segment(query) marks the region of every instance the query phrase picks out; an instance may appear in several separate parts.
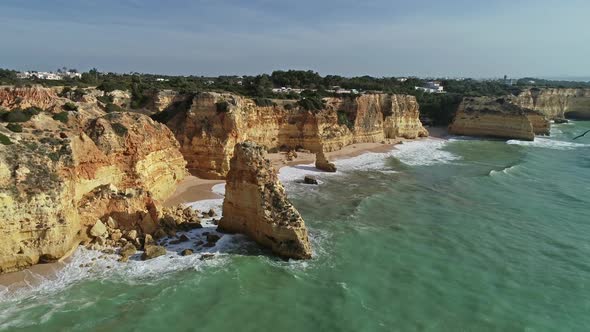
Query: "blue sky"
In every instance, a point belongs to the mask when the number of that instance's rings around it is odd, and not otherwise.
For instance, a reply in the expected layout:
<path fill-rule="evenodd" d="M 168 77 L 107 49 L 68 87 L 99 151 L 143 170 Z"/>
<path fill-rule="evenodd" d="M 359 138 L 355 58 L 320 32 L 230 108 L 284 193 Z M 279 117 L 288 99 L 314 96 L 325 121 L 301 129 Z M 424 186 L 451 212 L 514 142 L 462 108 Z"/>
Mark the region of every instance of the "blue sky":
<path fill-rule="evenodd" d="M 281 69 L 312 69 L 324 74 L 391 76 L 401 75 L 495 77 L 507 74 L 511 76 L 590 76 L 590 0 L 493 0 L 488 1 L 446 0 L 339 0 L 256 0 L 248 1 L 226 0 L 0 0 L 0 68 L 52 70 L 64 66 L 86 70 L 94 66 L 103 71 L 207 75 L 230 74 L 254 74 Z"/>

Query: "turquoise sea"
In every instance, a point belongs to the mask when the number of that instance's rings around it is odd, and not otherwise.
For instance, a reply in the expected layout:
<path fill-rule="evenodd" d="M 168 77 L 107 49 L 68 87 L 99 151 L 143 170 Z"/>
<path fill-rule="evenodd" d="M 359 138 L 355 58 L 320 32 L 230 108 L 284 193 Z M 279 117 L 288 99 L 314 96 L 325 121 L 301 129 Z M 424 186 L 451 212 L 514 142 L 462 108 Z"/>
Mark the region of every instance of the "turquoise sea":
<path fill-rule="evenodd" d="M 180 258 L 172 246 L 170 255 L 146 262 L 116 263 L 112 257 L 80 249 L 69 264 L 53 280 L 37 281 L 29 289 L 0 289 L 0 330 L 16 331 L 356 331 L 590 331 L 590 136 L 573 142 L 570 138 L 590 128 L 590 121 L 553 125 L 551 137 L 540 137 L 532 142 L 451 138 L 447 141 L 427 140 L 407 143 L 388 154 L 368 154 L 337 162 L 340 171 L 336 175 L 317 173 L 320 186 L 303 185 L 294 181 L 315 170 L 307 165 L 282 169 L 281 176 L 293 202 L 307 222 L 314 248 L 314 259 L 305 262 L 281 261 L 241 236 L 224 236 L 217 247 L 209 250 L 216 256 L 202 261 L 199 254 Z M 196 203 L 196 207 L 217 206 L 219 201 Z"/>

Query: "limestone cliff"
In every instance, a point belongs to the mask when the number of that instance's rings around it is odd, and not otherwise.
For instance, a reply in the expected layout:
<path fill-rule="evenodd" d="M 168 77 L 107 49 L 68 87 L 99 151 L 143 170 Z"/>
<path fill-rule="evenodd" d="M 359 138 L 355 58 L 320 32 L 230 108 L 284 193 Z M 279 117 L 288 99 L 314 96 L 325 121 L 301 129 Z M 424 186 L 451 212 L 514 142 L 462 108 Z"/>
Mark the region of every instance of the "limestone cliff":
<path fill-rule="evenodd" d="M 278 178 L 276 170 L 272 167 L 269 160 L 265 159 L 265 149 L 251 142 L 236 144 L 229 172 L 227 176 L 226 193 L 223 205 L 223 215 L 218 227 L 219 231 L 234 233 L 243 233 L 262 245 L 268 247 L 278 255 L 287 258 L 305 259 L 311 257 L 311 249 L 305 224 L 299 213 L 292 205 L 287 198 L 283 187 Z"/>
<path fill-rule="evenodd" d="M 54 120 L 50 113 L 43 112 L 22 124 L 23 130 L 19 133 L 9 131 L 0 123 L 0 132 L 9 138 L 12 144 L 0 146 L 0 235 L 0 273 L 18 270 L 39 262 L 52 261 L 61 258 L 81 241 L 89 241 L 88 232 L 100 219 L 104 221 L 110 217 L 117 219 L 121 230 L 137 229 L 141 232 L 148 233 L 155 230 L 158 214 L 156 205 L 170 194 L 175 184 L 185 176 L 185 162 L 178 149 L 178 144 L 167 127 L 139 114 L 113 113 L 89 120 L 79 112 L 70 112 L 63 121 Z"/>
<path fill-rule="evenodd" d="M 355 97 L 327 98 L 325 109 L 313 112 L 302 109 L 293 101 L 271 106 L 257 106 L 253 100 L 230 94 L 208 93 L 199 93 L 186 108 L 172 112 L 163 120 L 173 131 L 181 146 L 181 151 L 188 162 L 188 168 L 193 174 L 208 178 L 223 178 L 229 170 L 229 163 L 236 143 L 250 140 L 271 149 L 285 148 L 290 149 L 304 148 L 313 152 L 338 150 L 345 146 L 355 143 L 372 142 L 381 142 L 385 139 L 398 137 L 413 138 L 429 135 L 420 122 L 418 105 L 415 98 L 410 96 L 379 94 L 364 95 Z"/>
<path fill-rule="evenodd" d="M 538 111 L 545 115 L 550 119 L 562 119 L 565 117 L 583 119 L 590 119 L 590 89 L 545 88 L 533 88 L 525 90 L 515 97 L 511 98 L 512 102 L 521 107 Z"/>
<path fill-rule="evenodd" d="M 478 98 L 465 98 L 460 105 L 453 122 L 449 127 L 449 132 L 456 135 L 479 136 L 505 138 L 512 139 L 533 140 L 536 134 L 548 134 L 549 122 L 543 115 L 538 112 L 522 108 L 511 103 L 507 100 L 503 98 L 493 99 L 495 98 L 482 97 Z"/>

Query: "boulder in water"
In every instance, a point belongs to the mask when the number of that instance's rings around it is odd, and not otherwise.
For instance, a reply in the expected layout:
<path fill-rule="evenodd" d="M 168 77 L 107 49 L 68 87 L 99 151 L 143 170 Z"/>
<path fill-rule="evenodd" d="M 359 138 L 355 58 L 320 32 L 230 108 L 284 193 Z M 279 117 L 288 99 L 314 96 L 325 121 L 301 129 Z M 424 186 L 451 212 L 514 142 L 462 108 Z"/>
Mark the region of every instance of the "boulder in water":
<path fill-rule="evenodd" d="M 315 176 L 310 175 L 306 175 L 304 178 L 304 183 L 307 184 L 317 185 L 318 183 L 318 182 Z"/>

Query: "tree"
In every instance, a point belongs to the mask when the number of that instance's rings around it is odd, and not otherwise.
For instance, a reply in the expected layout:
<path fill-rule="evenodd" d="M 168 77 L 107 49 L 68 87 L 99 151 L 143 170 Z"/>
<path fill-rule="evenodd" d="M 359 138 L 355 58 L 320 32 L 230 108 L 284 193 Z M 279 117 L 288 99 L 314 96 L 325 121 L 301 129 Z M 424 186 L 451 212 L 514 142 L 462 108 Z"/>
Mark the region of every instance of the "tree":
<path fill-rule="evenodd" d="M 82 76 L 81 81 L 88 84 L 96 84 L 98 81 L 99 73 L 97 69 L 96 68 L 92 68 L 89 72 L 85 73 L 82 74 Z"/>

